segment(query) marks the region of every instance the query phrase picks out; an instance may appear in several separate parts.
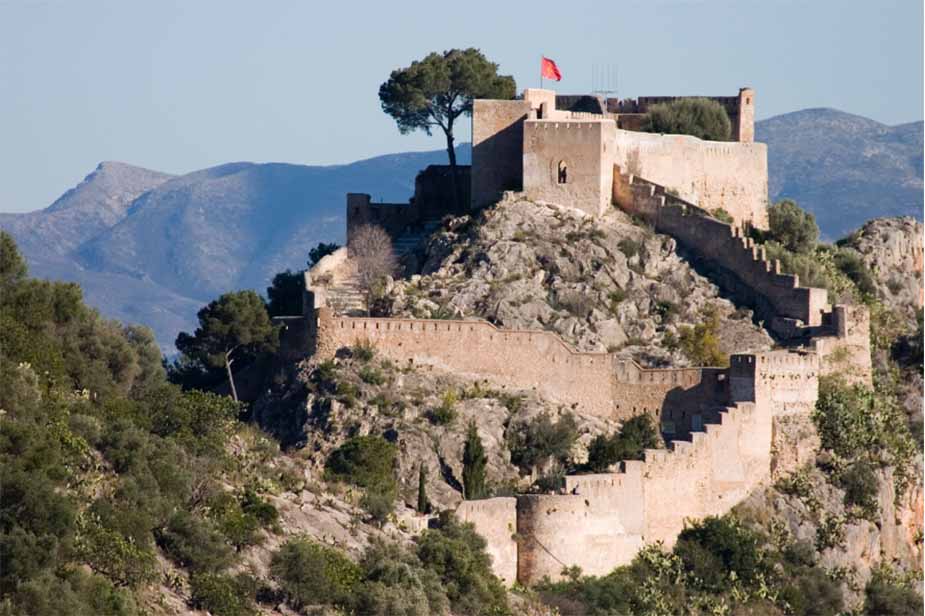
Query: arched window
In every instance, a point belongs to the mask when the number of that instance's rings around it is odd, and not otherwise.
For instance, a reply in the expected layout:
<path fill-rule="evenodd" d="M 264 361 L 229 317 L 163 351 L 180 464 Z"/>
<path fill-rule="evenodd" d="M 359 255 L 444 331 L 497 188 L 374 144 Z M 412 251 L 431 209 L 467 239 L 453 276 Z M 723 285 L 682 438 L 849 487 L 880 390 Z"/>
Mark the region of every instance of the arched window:
<path fill-rule="evenodd" d="M 567 169 L 567 165 L 564 160 L 563 160 L 558 163 L 558 184 L 567 184 L 567 175 L 568 171 Z"/>

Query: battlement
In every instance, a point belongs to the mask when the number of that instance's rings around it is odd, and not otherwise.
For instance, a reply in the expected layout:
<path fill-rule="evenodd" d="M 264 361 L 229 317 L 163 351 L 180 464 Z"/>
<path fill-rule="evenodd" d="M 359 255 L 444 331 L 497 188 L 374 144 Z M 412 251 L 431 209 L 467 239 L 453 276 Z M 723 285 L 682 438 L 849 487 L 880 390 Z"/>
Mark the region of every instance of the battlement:
<path fill-rule="evenodd" d="M 539 330 L 501 330 L 484 320 L 445 320 L 349 317 L 334 314 L 326 306 L 315 311 L 310 330 L 316 332 L 315 353 L 321 358 L 333 356 L 337 349 L 367 342 L 374 344 L 378 352 L 403 365 L 430 366 L 493 382 L 500 386 L 523 390 L 533 390 L 585 413 L 609 417 L 627 417 L 646 412 L 658 420 L 662 409 L 684 405 L 694 408 L 720 403 L 726 399 L 724 370 L 719 368 L 647 369 L 629 360 L 618 359 L 611 353 L 577 352 L 554 332 Z"/>
<path fill-rule="evenodd" d="M 707 210 L 725 209 L 737 222 L 767 228 L 767 146 L 754 143 L 754 92 L 743 88 L 738 97 L 714 97 L 731 111 L 737 141 L 711 142 L 684 135 L 661 135 L 635 131 L 649 105 L 675 99 L 671 97 L 645 97 L 633 102 L 616 103 L 591 96 L 558 96 L 551 90 L 527 89 L 519 101 L 475 100 L 473 106 L 472 206 L 478 208 L 495 202 L 504 191 L 524 192 L 530 199 L 574 207 L 597 217 L 609 208 L 614 181 L 614 164 L 677 191 L 683 198 Z M 629 114 L 620 110 L 633 108 Z"/>
<path fill-rule="evenodd" d="M 564 494 L 522 495 L 517 497 L 517 580 L 524 584 L 533 584 L 545 578 L 560 579 L 564 567 L 579 566 L 585 574 L 604 575 L 615 567 L 629 563 L 644 543 L 660 540 L 671 546 L 688 519 L 724 514 L 751 490 L 769 478 L 773 413 L 770 409 L 753 403 L 743 403 L 722 409 L 713 423 L 690 435 L 690 440 L 672 440 L 668 449 L 648 449 L 642 461 L 623 461 L 619 472 L 566 476 Z M 470 517 L 480 533 L 494 524 L 491 518 Z"/>

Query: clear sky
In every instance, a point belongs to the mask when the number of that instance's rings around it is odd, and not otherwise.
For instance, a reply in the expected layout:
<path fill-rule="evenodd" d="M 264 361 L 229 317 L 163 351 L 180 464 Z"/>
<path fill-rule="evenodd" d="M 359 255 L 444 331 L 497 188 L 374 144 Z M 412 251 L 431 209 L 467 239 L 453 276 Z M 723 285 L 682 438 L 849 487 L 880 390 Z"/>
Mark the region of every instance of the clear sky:
<path fill-rule="evenodd" d="M 516 78 L 519 88 L 538 85 L 538 59 L 542 53 L 556 60 L 564 75 L 557 91 L 570 94 L 591 91 L 593 64 L 618 68 L 620 96 L 676 94 L 733 95 L 740 86 L 754 86 L 759 119 L 810 107 L 832 107 L 891 124 L 923 119 L 923 1 L 915 0 L 610 0 L 606 2 L 479 0 L 449 2 L 266 0 L 0 0 L 0 211 L 25 211 L 45 207 L 104 160 L 116 160 L 179 174 L 225 162 L 243 160 L 322 164 L 347 162 L 384 153 L 442 148 L 442 137 L 402 136 L 380 109 L 376 90 L 392 71 L 433 50 L 476 46 Z"/>

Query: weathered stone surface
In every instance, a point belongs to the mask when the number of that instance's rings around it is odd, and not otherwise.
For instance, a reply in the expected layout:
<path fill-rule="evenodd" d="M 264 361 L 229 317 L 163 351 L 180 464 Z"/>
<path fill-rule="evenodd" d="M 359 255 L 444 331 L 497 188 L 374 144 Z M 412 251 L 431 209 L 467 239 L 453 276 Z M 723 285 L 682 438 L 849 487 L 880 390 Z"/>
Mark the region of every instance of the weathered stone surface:
<path fill-rule="evenodd" d="M 769 336 L 751 321 L 751 314 L 719 296 L 718 288 L 696 272 L 677 254 L 675 240 L 632 223 L 624 214 L 613 209 L 604 218 L 592 218 L 572 210 L 508 198 L 478 216 L 453 219 L 425 247 L 423 275 L 397 282 L 391 292 L 392 315 L 410 317 L 482 317 L 505 329 L 545 329 L 557 333 L 581 351 L 615 351 L 620 356 L 656 366 L 689 364 L 686 358 L 665 339 L 677 336 L 680 326 L 701 323 L 705 312 L 715 311 L 724 322 L 720 343 L 726 352 L 760 351 L 771 347 Z"/>

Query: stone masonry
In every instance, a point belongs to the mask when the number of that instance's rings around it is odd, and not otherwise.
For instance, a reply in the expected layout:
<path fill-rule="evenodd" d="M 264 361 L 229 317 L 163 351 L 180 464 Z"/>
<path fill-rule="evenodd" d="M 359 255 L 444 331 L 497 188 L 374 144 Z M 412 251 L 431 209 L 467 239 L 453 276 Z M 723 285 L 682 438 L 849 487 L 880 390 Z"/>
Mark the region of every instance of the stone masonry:
<path fill-rule="evenodd" d="M 870 383 L 869 316 L 863 306 L 829 306 L 825 290 L 800 286 L 798 277 L 784 273 L 741 230 L 745 224 L 766 228 L 767 163 L 765 145 L 753 143 L 754 91 L 742 88 L 739 96 L 720 101 L 734 112 L 735 142 L 714 143 L 683 136 L 645 134 L 624 130 L 661 97 L 631 101 L 591 101 L 561 97 L 548 90 L 526 90 L 522 99 L 509 101 L 474 100 L 471 196 L 473 208 L 496 201 L 503 191 L 521 191 L 534 201 L 544 201 L 598 215 L 615 205 L 675 238 L 728 294 L 753 307 L 768 328 L 789 349 L 732 356 L 729 368 L 646 369 L 608 353 L 580 353 L 552 332 L 501 330 L 482 320 L 437 320 L 358 317 L 337 310 L 335 289 L 349 281 L 355 269 L 346 248 L 324 258 L 306 275 L 302 316 L 278 319 L 287 326 L 280 353 L 290 357 L 330 358 L 342 347 L 368 342 L 397 364 L 434 367 L 515 390 L 531 390 L 580 412 L 623 420 L 646 412 L 654 416 L 669 444 L 666 450 L 647 450 L 642 461 L 624 461 L 617 472 L 566 477 L 564 493 L 523 495 L 464 502 L 456 512 L 486 539 L 495 571 L 507 585 L 559 578 L 565 567 L 580 566 L 584 573 L 599 575 L 630 561 L 643 545 L 657 540 L 671 546 L 687 520 L 725 513 L 757 487 L 806 462 L 813 448 L 788 441 L 786 426 L 808 422 L 821 375 L 839 372 Z M 438 169 L 409 205 L 373 204 L 367 195 L 348 194 L 348 228 L 365 223 L 380 224 L 394 236 L 443 211 L 441 173 Z M 712 215 L 720 207 L 732 215 L 734 224 L 723 223 Z"/>

